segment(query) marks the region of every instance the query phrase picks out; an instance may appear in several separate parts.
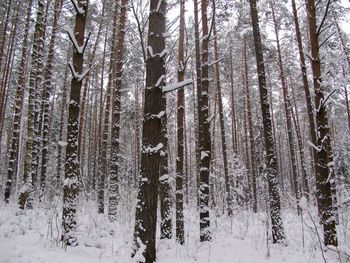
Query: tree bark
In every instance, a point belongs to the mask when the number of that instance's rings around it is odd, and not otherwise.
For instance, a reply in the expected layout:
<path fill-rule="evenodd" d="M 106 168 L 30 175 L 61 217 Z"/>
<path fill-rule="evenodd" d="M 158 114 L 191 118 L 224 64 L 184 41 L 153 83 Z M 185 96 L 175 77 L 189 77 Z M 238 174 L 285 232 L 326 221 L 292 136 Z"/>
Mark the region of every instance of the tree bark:
<path fill-rule="evenodd" d="M 111 223 L 117 219 L 117 210 L 119 190 L 118 174 L 119 166 L 119 160 L 120 132 L 120 123 L 121 101 L 122 78 L 123 74 L 123 64 L 125 31 L 127 3 L 127 0 L 121 0 L 121 2 L 118 40 L 116 55 L 116 67 L 114 87 L 113 101 L 112 106 L 112 126 L 111 149 L 111 164 L 110 169 L 109 192 L 109 199 L 108 216 Z"/>
<path fill-rule="evenodd" d="M 198 103 L 199 129 L 199 142 L 201 154 L 200 177 L 200 187 L 199 191 L 200 209 L 200 242 L 211 240 L 209 210 L 209 177 L 211 153 L 211 142 L 209 124 L 209 113 L 208 108 L 209 102 L 209 76 L 208 63 L 209 41 L 209 35 L 207 13 L 207 0 L 202 0 L 201 3 L 202 25 L 202 49 L 201 72 L 201 89 L 197 92 L 200 99 Z"/>
<path fill-rule="evenodd" d="M 162 99 L 164 95 L 162 89 L 165 84 L 165 43 L 164 34 L 166 27 L 166 1 L 150 0 L 150 7 L 147 56 L 146 65 L 146 81 L 142 135 L 142 147 L 140 175 L 138 181 L 139 189 L 138 187 L 137 203 L 135 217 L 133 256 L 140 252 L 143 257 L 142 262 L 150 263 L 155 261 L 156 257 L 156 249 L 155 245 L 156 241 L 157 203 L 161 157 L 161 152 L 166 150 L 162 142 L 162 116 L 165 112 L 165 105 Z"/>
<path fill-rule="evenodd" d="M 80 97 L 82 82 L 84 49 L 78 51 L 78 48 L 82 48 L 86 43 L 84 40 L 85 28 L 88 6 L 88 0 L 78 0 L 79 11 L 76 15 L 74 32 L 75 42 L 79 47 L 74 46 L 73 51 L 73 63 L 70 65 L 73 76 L 71 83 L 68 113 L 67 138 L 65 165 L 65 172 L 63 190 L 63 201 L 62 224 L 63 225 L 62 240 L 65 246 L 77 246 L 77 240 L 75 233 L 77 226 L 76 216 L 79 182 L 79 174 L 78 141 L 78 127 L 80 107 Z"/>
<path fill-rule="evenodd" d="M 179 244 L 183 245 L 185 241 L 184 238 L 184 219 L 183 210 L 184 196 L 183 192 L 184 174 L 184 88 L 180 88 L 177 92 L 177 147 L 176 170 L 176 240 Z M 185 5 L 184 0 L 180 0 L 180 17 L 179 38 L 178 61 L 178 71 L 177 69 L 178 82 L 184 81 L 185 70 L 184 57 L 184 13 Z"/>
<path fill-rule="evenodd" d="M 278 180 L 278 172 L 277 167 L 278 167 L 274 142 L 272 129 L 269 100 L 266 85 L 266 80 L 264 62 L 258 17 L 258 13 L 256 5 L 256 0 L 250 0 L 250 7 L 253 31 L 255 49 L 257 66 L 259 87 L 261 108 L 263 123 L 266 157 L 266 164 L 268 171 L 268 175 L 267 175 L 270 200 L 270 212 L 272 227 L 272 233 L 273 243 L 283 243 L 285 239 L 284 229 L 280 213 L 280 198 Z"/>
<path fill-rule="evenodd" d="M 306 0 L 306 5 L 311 47 L 311 55 L 310 59 L 313 75 L 313 81 L 315 97 L 316 129 L 316 140 L 314 144 L 315 162 L 316 191 L 317 203 L 321 222 L 323 226 L 324 242 L 325 246 L 330 245 L 337 246 L 338 244 L 336 228 L 336 214 L 334 208 L 335 204 L 332 204 L 332 189 L 331 185 L 334 178 L 330 176 L 331 171 L 328 165 L 332 153 L 330 152 L 331 141 L 326 106 L 324 102 L 325 96 L 325 92 L 321 77 L 321 61 L 319 53 L 318 31 L 316 23 L 316 10 L 314 0 Z"/>

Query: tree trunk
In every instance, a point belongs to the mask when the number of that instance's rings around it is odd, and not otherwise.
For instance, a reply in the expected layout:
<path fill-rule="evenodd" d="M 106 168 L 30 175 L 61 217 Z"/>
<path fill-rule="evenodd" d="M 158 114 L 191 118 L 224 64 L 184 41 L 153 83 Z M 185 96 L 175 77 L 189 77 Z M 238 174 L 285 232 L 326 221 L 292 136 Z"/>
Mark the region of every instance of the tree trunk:
<path fill-rule="evenodd" d="M 9 158 L 7 177 L 4 196 L 5 203 L 9 203 L 10 194 L 13 180 L 17 173 L 17 168 L 19 156 L 20 133 L 21 129 L 22 109 L 23 105 L 25 84 L 26 80 L 25 67 L 27 63 L 28 39 L 30 19 L 33 0 L 29 0 L 28 3 L 24 34 L 22 45 L 22 51 L 21 58 L 19 66 L 18 81 L 16 92 L 15 105 L 13 121 L 13 132 Z"/>
<path fill-rule="evenodd" d="M 121 0 L 120 19 L 118 33 L 118 41 L 116 55 L 116 67 L 114 87 L 113 101 L 112 106 L 112 127 L 111 150 L 111 164 L 110 169 L 109 192 L 109 199 L 108 216 L 111 223 L 117 219 L 117 208 L 119 191 L 118 189 L 119 185 L 118 178 L 119 161 L 118 157 L 119 153 L 120 129 L 121 96 L 122 83 L 123 67 L 123 63 L 125 31 L 126 17 L 127 4 L 127 0 Z"/>
<path fill-rule="evenodd" d="M 250 0 L 250 6 L 254 40 L 255 49 L 257 66 L 259 87 L 261 108 L 263 123 L 266 157 L 266 165 L 268 170 L 268 174 L 267 176 L 270 200 L 270 208 L 272 228 L 272 233 L 273 243 L 283 243 L 285 239 L 284 229 L 280 213 L 280 198 L 278 180 L 277 182 L 278 174 L 277 167 L 278 167 L 274 142 L 272 129 L 269 100 L 266 85 L 266 80 L 264 63 L 261 40 L 258 17 L 258 13 L 256 5 L 256 0 Z"/>
<path fill-rule="evenodd" d="M 331 141 L 329 131 L 327 112 L 326 106 L 324 102 L 325 96 L 325 92 L 321 77 L 321 63 L 319 53 L 319 44 L 318 39 L 319 35 L 316 23 L 316 10 L 314 0 L 306 0 L 306 5 L 309 29 L 311 48 L 311 55 L 310 59 L 313 75 L 313 82 L 315 95 L 316 123 L 316 140 L 314 144 L 315 161 L 316 193 L 319 213 L 323 227 L 324 237 L 324 245 L 330 245 L 337 246 L 338 244 L 336 229 L 336 215 L 333 207 L 332 200 L 331 181 L 335 179 L 330 177 L 330 170 L 328 166 L 331 154 L 330 149 Z"/>
<path fill-rule="evenodd" d="M 164 35 L 166 28 L 166 1 L 150 0 L 150 7 L 148 41 L 146 68 L 146 83 L 144 107 L 143 119 L 142 142 L 141 165 L 138 183 L 139 186 L 137 198 L 138 202 L 136 207 L 134 237 L 133 256 L 139 252 L 143 257 L 142 262 L 150 263 L 155 261 L 156 257 L 156 249 L 155 245 L 156 241 L 157 203 L 161 157 L 161 152 L 166 150 L 162 142 L 162 116 L 165 112 L 165 104 L 164 104 L 162 88 L 165 84 L 165 42 Z M 138 251 L 142 248 L 143 251 Z"/>
<path fill-rule="evenodd" d="M 183 246 L 184 242 L 184 224 L 183 205 L 184 199 L 183 194 L 184 172 L 184 88 L 180 88 L 177 92 L 177 147 L 176 170 L 176 241 Z M 178 62 L 179 63 L 177 72 L 178 78 L 178 82 L 184 81 L 185 70 L 184 57 L 184 11 L 185 7 L 184 0 L 180 0 L 180 18 L 179 39 Z"/>
<path fill-rule="evenodd" d="M 201 207 L 200 206 L 200 197 L 199 199 L 200 191 L 200 175 L 201 159 L 201 155 L 199 135 L 199 103 L 201 96 L 201 84 L 202 86 L 201 79 L 202 74 L 201 71 L 200 46 L 199 37 L 199 33 L 198 10 L 198 5 L 197 0 L 194 0 L 194 18 L 195 38 L 195 42 L 196 64 L 196 77 L 197 99 L 193 96 L 194 105 L 195 113 L 194 111 L 195 132 L 196 154 L 196 188 L 197 204 L 197 208 Z M 194 92 L 194 88 L 193 86 L 193 94 Z"/>
<path fill-rule="evenodd" d="M 80 107 L 80 96 L 83 77 L 83 63 L 84 49 L 78 49 L 86 45 L 84 39 L 86 18 L 87 18 L 88 0 L 78 0 L 78 5 L 79 9 L 77 11 L 74 31 L 74 35 L 71 36 L 74 48 L 73 49 L 73 63 L 70 63 L 70 67 L 73 76 L 71 83 L 70 95 L 68 113 L 67 138 L 65 165 L 65 172 L 63 190 L 63 202 L 62 223 L 63 227 L 62 240 L 65 246 L 77 246 L 77 240 L 75 233 L 77 226 L 76 216 L 79 180 L 79 175 L 78 140 L 78 126 Z M 80 46 L 78 47 L 75 46 L 74 42 Z"/>
<path fill-rule="evenodd" d="M 198 105 L 199 127 L 200 134 L 199 135 L 199 140 L 201 155 L 200 178 L 200 192 L 199 196 L 200 202 L 200 241 L 211 241 L 209 210 L 209 177 L 211 153 L 211 142 L 209 125 L 209 113 L 208 109 L 209 91 L 208 57 L 209 47 L 209 37 L 207 13 L 207 0 L 201 0 L 202 26 L 202 30 L 203 34 L 202 41 L 201 87 L 201 89 L 197 92 L 200 99 Z"/>

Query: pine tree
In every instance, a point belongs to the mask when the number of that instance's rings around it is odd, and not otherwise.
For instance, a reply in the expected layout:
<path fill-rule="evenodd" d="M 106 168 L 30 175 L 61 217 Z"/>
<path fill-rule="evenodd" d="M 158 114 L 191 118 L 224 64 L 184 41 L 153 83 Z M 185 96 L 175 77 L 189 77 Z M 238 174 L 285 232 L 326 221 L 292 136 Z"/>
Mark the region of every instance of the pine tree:
<path fill-rule="evenodd" d="M 83 78 L 87 75 L 83 71 L 83 58 L 85 49 L 87 44 L 84 40 L 86 19 L 87 18 L 88 2 L 87 0 L 78 0 L 78 3 L 73 2 L 76 11 L 76 15 L 74 32 L 68 31 L 69 36 L 73 45 L 73 63 L 69 63 L 70 69 L 72 73 L 73 77 L 71 81 L 70 95 L 68 113 L 67 138 L 65 165 L 65 172 L 63 188 L 63 207 L 62 218 L 63 232 L 61 238 L 65 246 L 77 246 L 77 240 L 75 233 L 77 226 L 76 216 L 77 208 L 77 203 L 79 183 L 79 176 L 78 141 L 78 126 L 80 106 L 80 95 Z"/>
<path fill-rule="evenodd" d="M 162 116 L 165 112 L 165 107 L 162 88 L 165 83 L 165 41 L 164 37 L 166 18 L 166 2 L 158 0 L 150 0 L 150 7 L 147 54 L 146 67 L 146 83 L 143 118 L 141 163 L 140 174 L 138 180 L 138 190 L 136 211 L 135 216 L 134 245 L 132 254 L 135 255 L 142 247 L 144 250 L 140 252 L 144 258 L 142 261 L 149 263 L 154 262 L 156 258 L 156 249 L 155 245 L 156 239 L 157 207 L 157 201 L 159 182 L 159 175 L 161 159 L 160 154 L 165 150 L 162 141 Z"/>
<path fill-rule="evenodd" d="M 249 0 L 252 23 L 257 66 L 259 87 L 261 108 L 263 123 L 266 157 L 266 164 L 268 171 L 267 179 L 268 181 L 271 220 L 272 228 L 272 233 L 273 243 L 283 243 L 285 239 L 284 229 L 280 213 L 280 201 L 279 188 L 277 179 L 278 175 L 277 167 L 278 167 L 274 142 L 273 135 L 268 94 L 266 84 L 266 80 L 264 62 L 258 17 L 258 12 L 256 4 L 256 0 Z"/>

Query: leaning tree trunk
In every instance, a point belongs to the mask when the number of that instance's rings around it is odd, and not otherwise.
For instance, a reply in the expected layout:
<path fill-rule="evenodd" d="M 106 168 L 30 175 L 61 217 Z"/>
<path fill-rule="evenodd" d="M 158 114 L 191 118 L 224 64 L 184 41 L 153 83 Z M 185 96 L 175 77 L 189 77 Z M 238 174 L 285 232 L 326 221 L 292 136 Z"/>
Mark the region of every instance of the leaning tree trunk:
<path fill-rule="evenodd" d="M 266 80 L 264 63 L 261 40 L 258 17 L 258 13 L 256 4 L 256 0 L 250 0 L 250 6 L 252 23 L 255 49 L 257 66 L 259 87 L 261 108 L 263 123 L 266 157 L 266 165 L 268 170 L 268 174 L 267 176 L 269 192 L 271 220 L 272 226 L 272 233 L 273 243 L 283 243 L 285 239 L 284 229 L 280 213 L 280 197 L 278 181 L 278 172 L 277 167 L 278 167 L 272 129 L 269 100 L 266 84 Z"/>
<path fill-rule="evenodd" d="M 78 4 L 74 32 L 69 32 L 69 35 L 73 44 L 73 63 L 69 64 L 73 76 L 71 83 L 70 95 L 68 113 L 67 138 L 65 166 L 65 172 L 63 190 L 63 201 L 62 224 L 63 225 L 62 240 L 65 246 L 77 246 L 77 240 L 75 233 L 77 226 L 76 216 L 79 181 L 79 175 L 78 142 L 78 128 L 80 105 L 80 97 L 82 82 L 85 74 L 83 74 L 83 59 L 85 48 L 87 43 L 84 40 L 86 17 L 87 19 L 88 1 L 86 0 L 78 0 Z"/>
<path fill-rule="evenodd" d="M 5 189 L 4 198 L 5 202 L 8 203 L 10 197 L 12 182 L 17 173 L 17 168 L 19 156 L 20 133 L 21 129 L 22 109 L 23 105 L 25 84 L 26 80 L 25 67 L 27 63 L 28 39 L 30 19 L 33 0 L 29 0 L 28 3 L 24 34 L 22 45 L 22 51 L 21 58 L 19 66 L 18 82 L 16 92 L 15 105 L 13 121 L 13 132 L 11 146 L 10 150 L 9 159 L 7 178 Z"/>
<path fill-rule="evenodd" d="M 156 258 L 156 234 L 157 212 L 157 202 L 161 156 L 161 152 L 166 150 L 162 142 L 162 116 L 166 111 L 162 89 L 165 83 L 165 60 L 166 58 L 164 33 L 166 29 L 166 1 L 151 0 L 150 5 L 148 42 L 146 66 L 146 83 L 143 118 L 141 164 L 140 175 L 138 179 L 138 190 L 136 211 L 135 216 L 134 245 L 132 254 L 142 253 L 143 258 L 142 262 L 154 262 Z"/>
<path fill-rule="evenodd" d="M 209 210 L 209 177 L 211 154 L 211 145 L 209 117 L 209 112 L 208 108 L 209 102 L 209 67 L 208 63 L 209 41 L 209 35 L 207 13 L 207 0 L 201 0 L 202 26 L 202 30 L 203 34 L 202 41 L 201 87 L 201 89 L 197 92 L 200 99 L 198 103 L 199 129 L 200 132 L 199 137 L 199 142 L 201 154 L 200 179 L 199 199 L 200 207 L 200 241 L 211 241 Z"/>
<path fill-rule="evenodd" d="M 121 0 L 121 3 L 118 41 L 116 55 L 116 67 L 114 89 L 112 107 L 112 126 L 111 149 L 111 163 L 110 168 L 109 193 L 109 199 L 108 216 L 111 223 L 117 219 L 118 191 L 118 177 L 119 161 L 118 154 L 119 156 L 120 136 L 120 123 L 121 101 L 122 78 L 123 70 L 123 54 L 125 33 L 125 29 L 127 4 L 127 0 Z"/>
<path fill-rule="evenodd" d="M 334 179 L 331 175 L 330 167 L 328 165 L 332 153 L 330 152 L 331 140 L 329 132 L 330 132 L 328 124 L 327 109 L 325 102 L 325 87 L 322 82 L 321 75 L 321 60 L 319 52 L 319 47 L 320 49 L 318 38 L 321 30 L 321 26 L 317 27 L 316 22 L 316 10 L 314 0 L 306 0 L 306 5 L 309 28 L 311 51 L 311 55 L 310 59 L 313 75 L 313 82 L 315 95 L 316 129 L 316 140 L 314 143 L 315 163 L 316 191 L 317 203 L 324 234 L 324 245 L 330 245 L 337 246 L 338 244 L 336 228 L 336 213 L 334 209 L 334 204 L 332 204 L 332 188 L 331 184 Z M 328 0 L 325 16 L 326 18 L 329 2 Z"/>
<path fill-rule="evenodd" d="M 184 196 L 183 192 L 184 170 L 184 88 L 180 88 L 177 92 L 177 147 L 176 170 L 176 241 L 183 246 L 184 242 L 184 219 L 183 210 Z M 179 39 L 178 62 L 178 82 L 184 81 L 185 70 L 184 57 L 184 13 L 185 5 L 184 0 L 180 0 L 180 18 Z"/>

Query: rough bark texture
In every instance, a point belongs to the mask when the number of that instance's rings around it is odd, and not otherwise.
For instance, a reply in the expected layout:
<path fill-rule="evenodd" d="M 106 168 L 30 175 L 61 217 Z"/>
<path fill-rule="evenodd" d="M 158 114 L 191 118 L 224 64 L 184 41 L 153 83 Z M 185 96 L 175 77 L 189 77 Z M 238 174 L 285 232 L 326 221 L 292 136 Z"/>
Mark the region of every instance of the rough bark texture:
<path fill-rule="evenodd" d="M 71 65 L 71 69 L 73 76 L 71 83 L 70 95 L 68 113 L 67 138 L 65 165 L 65 172 L 63 190 L 63 202 L 62 223 L 63 227 L 62 240 L 65 246 L 77 246 L 77 240 L 75 233 L 77 226 L 76 216 L 79 181 L 79 175 L 78 142 L 78 127 L 80 107 L 80 96 L 82 83 L 83 61 L 84 50 L 77 50 L 77 46 L 73 48 L 73 62 Z M 87 17 L 88 1 L 84 0 L 78 0 L 78 7 L 80 7 L 82 12 L 77 12 L 75 22 L 74 35 L 76 39 L 76 43 L 82 48 L 85 44 L 84 40 L 86 17 Z"/>
<path fill-rule="evenodd" d="M 121 0 L 121 3 L 118 40 L 116 55 L 116 65 L 115 78 L 113 99 L 112 108 L 112 126 L 111 149 L 111 163 L 110 168 L 109 193 L 109 199 L 108 216 L 110 221 L 114 221 L 117 219 L 118 191 L 118 177 L 119 161 L 118 157 L 119 153 L 120 127 L 121 96 L 122 82 L 123 68 L 123 64 L 125 29 L 126 20 L 127 0 Z"/>
<path fill-rule="evenodd" d="M 266 84 L 266 80 L 264 63 L 261 40 L 258 17 L 258 13 L 256 4 L 256 0 L 250 0 L 250 7 L 253 30 L 254 42 L 256 57 L 258 75 L 261 109 L 263 122 L 264 136 L 266 155 L 266 163 L 268 175 L 267 174 L 270 204 L 270 212 L 272 228 L 272 233 L 273 243 L 283 243 L 285 239 L 284 229 L 280 213 L 280 198 L 278 180 L 278 174 L 277 167 L 278 167 L 274 142 L 273 135 L 268 94 Z"/>
<path fill-rule="evenodd" d="M 316 191 L 317 203 L 321 222 L 323 226 L 324 240 L 324 245 L 330 245 L 337 246 L 338 244 L 336 228 L 336 216 L 333 203 L 332 205 L 332 189 L 331 185 L 334 180 L 328 165 L 330 161 L 331 153 L 330 149 L 331 141 L 327 113 L 327 108 L 324 102 L 325 96 L 325 88 L 322 83 L 321 74 L 321 62 L 319 54 L 319 47 L 318 36 L 316 21 L 316 12 L 314 0 L 306 0 L 306 5 L 309 29 L 311 48 L 311 64 L 313 75 L 313 81 L 315 97 L 316 129 L 316 137 L 314 155 L 315 153 L 315 165 Z"/>
<path fill-rule="evenodd" d="M 209 210 L 209 177 L 211 153 L 211 142 L 209 124 L 209 110 L 208 112 L 209 99 L 208 95 L 209 89 L 209 72 L 208 61 L 209 41 L 209 37 L 207 13 L 207 0 L 202 0 L 201 3 L 202 25 L 202 30 L 203 34 L 202 41 L 201 87 L 198 95 L 200 99 L 198 103 L 199 129 L 200 132 L 199 137 L 199 141 L 201 154 L 200 179 L 199 199 L 200 205 L 200 241 L 211 241 Z"/>
<path fill-rule="evenodd" d="M 135 219 L 134 239 L 133 256 L 138 255 L 142 253 L 143 258 L 142 262 L 150 263 L 155 261 L 156 257 L 156 249 L 155 245 L 156 237 L 157 209 L 157 201 L 161 158 L 160 153 L 165 150 L 162 141 L 162 116 L 165 112 L 165 107 L 162 89 L 165 83 L 165 40 L 163 35 L 165 31 L 166 23 L 166 1 L 150 0 L 150 6 L 148 40 L 146 67 L 146 82 L 144 106 L 142 137 L 142 147 L 140 175 L 138 179 L 138 192 Z"/>
<path fill-rule="evenodd" d="M 183 192 L 184 174 L 184 88 L 180 88 L 177 92 L 177 147 L 176 170 L 176 240 L 179 244 L 184 245 L 184 219 L 183 210 L 184 196 Z M 185 7 L 184 0 L 180 0 L 180 23 L 179 34 L 178 69 L 177 74 L 178 78 L 178 82 L 184 81 L 184 40 L 184 9 Z"/>
<path fill-rule="evenodd" d="M 9 201 L 12 184 L 12 182 L 17 173 L 17 167 L 18 163 L 20 138 L 21 122 L 24 93 L 26 77 L 25 72 L 25 67 L 27 59 L 28 39 L 28 35 L 30 19 L 33 0 L 29 0 L 28 3 L 24 34 L 22 45 L 22 50 L 21 59 L 19 67 L 19 72 L 16 93 L 14 114 L 13 121 L 13 132 L 11 146 L 10 150 L 9 159 L 7 178 L 5 189 L 5 194 L 4 199 L 7 204 Z"/>

